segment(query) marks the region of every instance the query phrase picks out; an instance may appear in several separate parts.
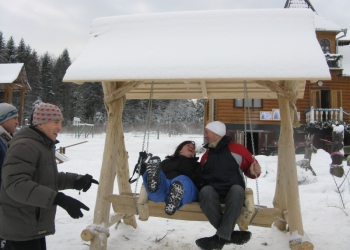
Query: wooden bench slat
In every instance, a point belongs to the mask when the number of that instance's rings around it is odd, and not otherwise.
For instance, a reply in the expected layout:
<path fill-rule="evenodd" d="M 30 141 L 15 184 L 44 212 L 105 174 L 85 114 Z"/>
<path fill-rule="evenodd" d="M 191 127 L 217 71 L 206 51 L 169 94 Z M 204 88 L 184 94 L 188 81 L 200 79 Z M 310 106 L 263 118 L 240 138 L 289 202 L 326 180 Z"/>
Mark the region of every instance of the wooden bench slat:
<path fill-rule="evenodd" d="M 201 210 L 199 202 L 192 202 L 186 204 L 172 216 L 167 215 L 164 211 L 165 203 L 163 202 L 158 202 L 148 201 L 149 211 L 149 215 L 153 217 L 173 219 L 179 220 L 198 221 L 208 221 L 207 217 L 204 214 Z M 130 214 L 135 214 L 135 210 L 132 195 L 125 194 L 121 195 L 114 195 L 109 195 L 108 199 L 112 204 L 113 209 L 115 213 Z M 270 227 L 274 221 L 278 213 L 278 208 L 268 208 L 262 205 L 258 214 L 253 221 L 252 225 L 256 226 L 265 227 Z M 135 201 L 137 205 L 137 203 L 139 196 L 136 196 Z M 256 206 L 254 216 L 257 213 L 258 209 Z"/>

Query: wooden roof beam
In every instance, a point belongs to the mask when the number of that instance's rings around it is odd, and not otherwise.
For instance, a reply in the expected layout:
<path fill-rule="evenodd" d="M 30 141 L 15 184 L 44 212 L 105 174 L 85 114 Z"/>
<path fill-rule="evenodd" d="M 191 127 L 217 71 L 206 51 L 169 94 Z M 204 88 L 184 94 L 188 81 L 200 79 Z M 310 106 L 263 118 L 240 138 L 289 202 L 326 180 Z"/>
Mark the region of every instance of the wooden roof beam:
<path fill-rule="evenodd" d="M 208 95 L 207 91 L 206 82 L 203 80 L 200 81 L 201 85 L 203 97 L 203 99 L 208 99 Z"/>
<path fill-rule="evenodd" d="M 127 82 L 122 86 L 116 89 L 111 93 L 110 94 L 105 96 L 104 99 L 106 104 L 107 104 L 125 95 L 131 90 L 135 88 L 141 84 L 145 82 L 143 81 L 134 81 L 130 82 Z"/>
<path fill-rule="evenodd" d="M 297 94 L 296 94 L 290 90 L 284 87 L 279 85 L 276 83 L 269 81 L 255 81 L 259 84 L 266 87 L 267 88 L 274 92 L 278 95 L 284 96 L 286 98 L 290 101 L 293 101 L 297 99 Z"/>

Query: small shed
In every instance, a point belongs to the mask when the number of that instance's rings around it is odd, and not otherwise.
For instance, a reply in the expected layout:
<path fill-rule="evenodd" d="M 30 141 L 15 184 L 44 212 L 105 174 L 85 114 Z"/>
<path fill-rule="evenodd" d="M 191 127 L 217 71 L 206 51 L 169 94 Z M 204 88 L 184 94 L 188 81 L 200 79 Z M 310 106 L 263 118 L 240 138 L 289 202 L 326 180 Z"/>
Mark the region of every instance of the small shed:
<path fill-rule="evenodd" d="M 32 90 L 27 79 L 25 68 L 23 63 L 8 63 L 4 64 L 0 64 L 0 91 L 4 91 L 4 95 L 3 102 L 13 104 L 13 91 L 20 91 L 20 106 L 18 110 L 19 112 L 19 126 L 23 125 L 23 117 L 24 101 L 24 97 L 25 91 Z"/>
<path fill-rule="evenodd" d="M 90 249 L 107 249 L 106 228 L 101 229 L 101 225 L 111 225 L 110 218 L 111 196 L 116 175 L 120 193 L 130 193 L 128 156 L 125 147 L 123 135 L 122 114 L 126 98 L 135 99 L 149 99 L 152 82 L 154 84 L 153 99 L 227 99 L 244 98 L 244 82 L 247 86 L 249 98 L 278 98 L 281 115 L 281 133 L 279 141 L 278 172 L 274 203 L 279 212 L 274 224 L 284 231 L 289 224 L 291 236 L 290 245 L 291 249 L 313 249 L 312 243 L 305 239 L 301 216 L 293 138 L 293 126 L 299 125 L 295 105 L 298 98 L 303 98 L 306 80 L 313 81 L 330 79 L 329 70 L 322 51 L 316 38 L 313 11 L 305 9 L 269 9 L 267 10 L 229 10 L 162 13 L 108 17 L 95 19 L 92 24 L 89 41 L 80 55 L 67 70 L 64 81 L 81 84 L 85 82 L 102 82 L 108 117 L 107 133 L 93 223 L 99 226 L 98 237 L 92 237 Z M 136 227 L 136 221 L 134 216 L 123 217 L 125 223 Z"/>

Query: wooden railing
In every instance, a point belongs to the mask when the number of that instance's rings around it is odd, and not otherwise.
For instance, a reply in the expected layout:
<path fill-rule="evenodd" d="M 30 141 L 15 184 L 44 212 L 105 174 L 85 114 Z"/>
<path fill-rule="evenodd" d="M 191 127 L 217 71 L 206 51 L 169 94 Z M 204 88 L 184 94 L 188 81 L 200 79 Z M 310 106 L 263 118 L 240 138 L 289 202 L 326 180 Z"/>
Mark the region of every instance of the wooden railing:
<path fill-rule="evenodd" d="M 329 108 L 330 109 L 324 108 L 314 108 L 313 105 L 310 109 L 306 110 L 305 111 L 306 119 L 306 123 L 308 124 L 318 122 L 326 122 L 331 121 L 334 123 L 343 122 L 343 109 L 341 106 L 339 109 Z"/>

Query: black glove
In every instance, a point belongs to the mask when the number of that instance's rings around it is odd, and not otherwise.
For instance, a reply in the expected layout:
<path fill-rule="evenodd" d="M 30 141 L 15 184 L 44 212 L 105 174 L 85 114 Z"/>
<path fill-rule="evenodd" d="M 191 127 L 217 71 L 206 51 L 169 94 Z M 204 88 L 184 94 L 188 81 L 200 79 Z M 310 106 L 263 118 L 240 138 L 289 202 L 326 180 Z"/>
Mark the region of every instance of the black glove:
<path fill-rule="evenodd" d="M 100 183 L 91 176 L 92 175 L 87 174 L 83 176 L 78 176 L 74 182 L 73 187 L 75 188 L 73 189 L 79 190 L 83 189 L 83 192 L 86 192 L 90 187 L 92 183 L 98 184 Z"/>
<path fill-rule="evenodd" d="M 62 192 L 58 192 L 56 196 L 53 204 L 61 207 L 66 210 L 71 217 L 75 219 L 77 219 L 83 217 L 83 214 L 80 209 L 85 209 L 83 210 L 89 211 L 89 209 L 86 205 L 75 199 L 69 196 L 67 196 L 63 193 Z"/>

